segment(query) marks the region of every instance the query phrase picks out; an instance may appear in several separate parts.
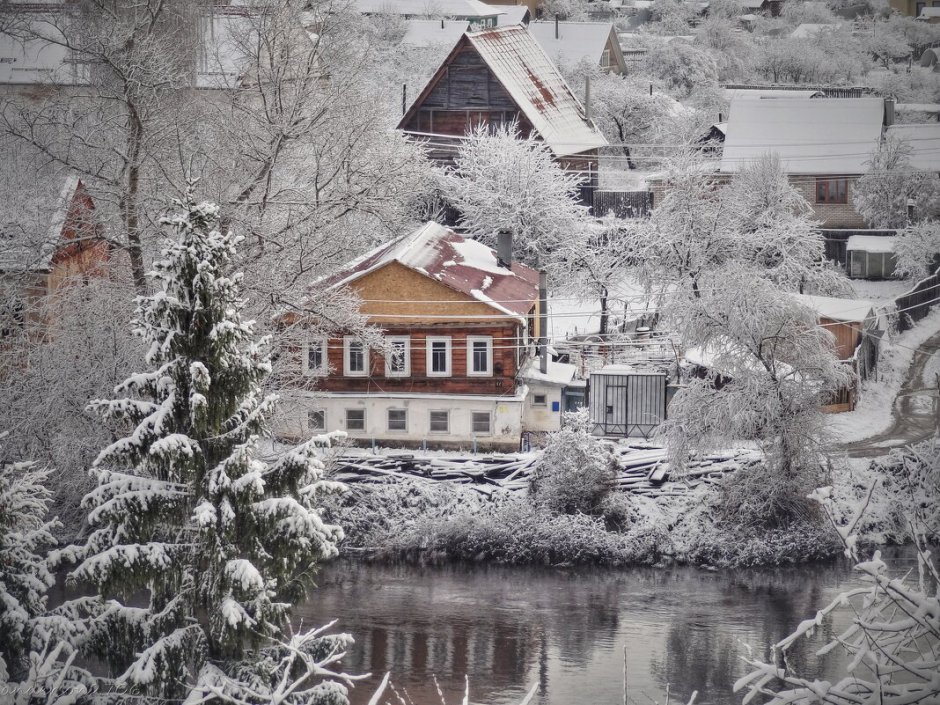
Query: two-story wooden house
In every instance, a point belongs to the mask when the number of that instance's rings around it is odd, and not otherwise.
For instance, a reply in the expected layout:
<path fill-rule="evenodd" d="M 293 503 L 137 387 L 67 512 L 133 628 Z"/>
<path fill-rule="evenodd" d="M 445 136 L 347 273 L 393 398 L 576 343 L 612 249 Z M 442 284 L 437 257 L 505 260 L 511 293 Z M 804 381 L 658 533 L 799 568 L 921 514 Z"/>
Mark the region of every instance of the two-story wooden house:
<path fill-rule="evenodd" d="M 281 392 L 286 414 L 278 434 L 298 438 L 325 431 L 344 430 L 357 442 L 410 447 L 422 446 L 518 449 L 527 387 L 517 379 L 529 355 L 530 342 L 538 335 L 538 273 L 480 244 L 431 221 L 416 231 L 377 248 L 315 286 L 322 288 L 350 287 L 358 296 L 369 323 L 384 330 L 384 347 L 371 349 L 355 335 L 307 339 L 299 352 L 303 376 L 295 388 Z"/>
<path fill-rule="evenodd" d="M 467 33 L 460 39 L 400 121 L 398 128 L 414 138 L 427 144 L 429 157 L 446 164 L 452 161 L 463 138 L 480 125 L 500 125 L 516 122 L 523 136 L 533 135 L 544 141 L 562 167 L 584 174 L 585 182 L 596 183 L 598 151 L 608 143 L 571 90 L 547 53 L 524 26 L 508 26 Z"/>

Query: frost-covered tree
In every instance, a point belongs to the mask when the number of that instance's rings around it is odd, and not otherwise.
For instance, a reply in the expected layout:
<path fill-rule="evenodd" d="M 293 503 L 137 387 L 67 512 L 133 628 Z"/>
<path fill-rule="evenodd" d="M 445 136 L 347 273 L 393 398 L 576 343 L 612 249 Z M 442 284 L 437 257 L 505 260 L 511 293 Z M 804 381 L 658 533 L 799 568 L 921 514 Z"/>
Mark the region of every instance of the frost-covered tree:
<path fill-rule="evenodd" d="M 456 159 L 454 170 L 443 178 L 445 196 L 460 210 L 460 225 L 475 238 L 492 245 L 501 230 L 513 233 L 515 254 L 528 262 L 546 264 L 563 241 L 583 234 L 586 209 L 578 203 L 578 186 L 581 180 L 578 175 L 566 173 L 555 161 L 548 147 L 533 136 L 521 137 L 515 123 L 490 131 L 485 125 L 475 129 L 462 144 Z"/>
<path fill-rule="evenodd" d="M 680 96 L 684 96 L 705 87 L 718 85 L 718 71 L 716 63 L 710 51 L 695 46 L 685 41 L 677 40 L 669 43 L 662 42 L 655 45 L 647 52 L 644 61 L 644 68 L 647 73 L 659 79 L 671 90 Z"/>
<path fill-rule="evenodd" d="M 696 349 L 693 360 L 704 373 L 688 377 L 670 405 L 670 419 L 662 426 L 662 435 L 667 439 L 671 461 L 681 468 L 692 454 L 725 446 L 735 439 L 755 439 L 765 454 L 764 466 L 737 473 L 724 492 L 725 517 L 739 526 L 778 526 L 806 516 L 807 510 L 806 494 L 816 486 L 819 465 L 818 444 L 823 434 L 823 418 L 819 407 L 828 394 L 849 381 L 849 375 L 834 353 L 833 335 L 817 325 L 816 312 L 780 288 L 757 268 L 736 262 L 709 272 L 702 280 L 701 296 L 684 301 L 679 298 L 670 302 L 665 315 L 685 347 Z"/>
<path fill-rule="evenodd" d="M 164 221 L 174 231 L 152 273 L 158 292 L 138 300 L 136 331 L 146 342 L 149 371 L 133 375 L 115 389 L 121 398 L 93 402 L 90 407 L 131 431 L 102 450 L 92 467 L 98 486 L 85 497 L 90 533 L 85 544 L 64 550 L 61 559 L 78 562 L 69 579 L 93 586 L 100 596 L 68 602 L 56 612 L 60 623 L 72 621 L 73 637 L 84 651 L 103 659 L 117 679 L 107 682 L 131 695 L 181 700 L 195 683 L 218 683 L 218 672 L 228 675 L 227 688 L 254 687 L 258 678 L 247 652 L 280 638 L 292 603 L 303 596 L 306 581 L 317 562 L 335 554 L 340 528 L 322 523 L 316 510 L 317 494 L 325 489 L 315 440 L 302 445 L 270 465 L 255 458 L 255 447 L 273 400 L 262 395 L 261 384 L 270 369 L 265 339 L 255 340 L 252 322 L 242 320 L 241 275 L 227 272 L 240 238 L 218 230 L 219 208 L 187 198 L 182 212 Z M 345 689 L 329 680 L 319 686 L 317 703 L 342 702 Z M 318 643 L 335 656 L 339 643 Z"/>
<path fill-rule="evenodd" d="M 910 162 L 911 146 L 905 141 L 889 136 L 881 142 L 868 161 L 868 171 L 858 179 L 853 190 L 853 201 L 856 209 L 872 228 L 902 228 L 908 224 L 908 204 L 913 205 L 914 220 L 919 220 L 935 215 L 940 206 L 940 183 L 935 174 L 915 171 Z"/>
<path fill-rule="evenodd" d="M 895 244 L 896 267 L 895 274 L 899 276 L 919 279 L 927 276 L 936 265 L 936 259 L 940 252 L 940 223 L 935 221 L 915 224 L 898 231 Z"/>

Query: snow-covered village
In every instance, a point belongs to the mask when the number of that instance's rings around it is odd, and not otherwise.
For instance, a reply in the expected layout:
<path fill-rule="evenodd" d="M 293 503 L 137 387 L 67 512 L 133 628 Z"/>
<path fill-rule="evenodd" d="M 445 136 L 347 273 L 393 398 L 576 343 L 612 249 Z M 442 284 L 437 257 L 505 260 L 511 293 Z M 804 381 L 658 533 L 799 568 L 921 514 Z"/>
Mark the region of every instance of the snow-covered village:
<path fill-rule="evenodd" d="M 940 0 L 0 0 L 0 705 L 940 705 Z"/>

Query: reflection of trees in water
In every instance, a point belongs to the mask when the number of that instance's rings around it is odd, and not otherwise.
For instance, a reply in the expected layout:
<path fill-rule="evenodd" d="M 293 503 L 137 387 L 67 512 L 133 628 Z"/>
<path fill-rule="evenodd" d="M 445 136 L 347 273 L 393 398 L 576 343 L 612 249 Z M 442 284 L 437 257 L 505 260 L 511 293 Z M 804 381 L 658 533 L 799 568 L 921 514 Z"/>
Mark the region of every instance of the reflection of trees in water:
<path fill-rule="evenodd" d="M 669 684 L 670 692 L 675 694 L 675 701 L 686 702 L 693 691 L 699 691 L 697 702 L 702 705 L 728 700 L 739 665 L 740 646 L 732 635 L 721 634 L 711 625 L 684 618 L 673 618 L 668 628 L 665 653 L 661 659 L 653 659 L 651 663 L 652 673 L 663 689 Z"/>

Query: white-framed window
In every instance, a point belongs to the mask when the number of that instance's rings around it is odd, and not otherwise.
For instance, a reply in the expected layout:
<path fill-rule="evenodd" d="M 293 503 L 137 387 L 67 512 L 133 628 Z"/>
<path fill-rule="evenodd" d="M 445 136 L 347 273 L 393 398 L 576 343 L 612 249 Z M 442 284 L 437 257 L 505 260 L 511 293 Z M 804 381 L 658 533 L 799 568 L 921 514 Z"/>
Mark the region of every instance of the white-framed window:
<path fill-rule="evenodd" d="M 369 349 L 359 339 L 352 336 L 346 336 L 344 339 L 344 376 L 368 376 Z"/>
<path fill-rule="evenodd" d="M 308 431 L 315 432 L 326 431 L 326 423 L 325 410 L 321 409 L 316 409 L 314 410 L 309 410 L 307 416 L 307 423 Z"/>
<path fill-rule="evenodd" d="M 410 338 L 406 336 L 395 336 L 393 337 L 387 337 L 388 351 L 386 354 L 385 369 L 385 373 L 387 377 L 405 377 L 410 376 L 411 372 L 410 367 Z"/>
<path fill-rule="evenodd" d="M 604 49 L 602 53 L 600 64 L 604 68 L 609 68 L 611 64 L 610 63 L 610 49 Z"/>
<path fill-rule="evenodd" d="M 493 339 L 489 336 L 467 336 L 467 374 L 470 376 L 491 376 L 493 372 Z"/>
<path fill-rule="evenodd" d="M 304 344 L 303 359 L 303 370 L 305 375 L 323 375 L 327 373 L 328 369 L 327 346 L 327 339 L 320 337 L 308 339 Z"/>
<path fill-rule="evenodd" d="M 492 431 L 492 418 L 490 412 L 479 412 L 475 411 L 471 413 L 471 430 L 474 435 L 490 435 Z"/>
<path fill-rule="evenodd" d="M 429 431 L 432 433 L 449 433 L 449 411 L 443 410 L 433 410 L 429 412 Z"/>
<path fill-rule="evenodd" d="M 429 336 L 427 339 L 427 376 L 451 376 L 452 372 L 452 344 L 451 337 L 447 336 Z"/>
<path fill-rule="evenodd" d="M 387 427 L 388 431 L 407 431 L 407 409 L 387 409 Z"/>
<path fill-rule="evenodd" d="M 365 410 L 360 408 L 354 409 L 346 409 L 345 413 L 346 431 L 365 431 Z"/>
<path fill-rule="evenodd" d="M 547 396 L 544 394 L 534 394 L 533 397 L 533 402 L 532 402 L 534 406 L 547 406 Z"/>

